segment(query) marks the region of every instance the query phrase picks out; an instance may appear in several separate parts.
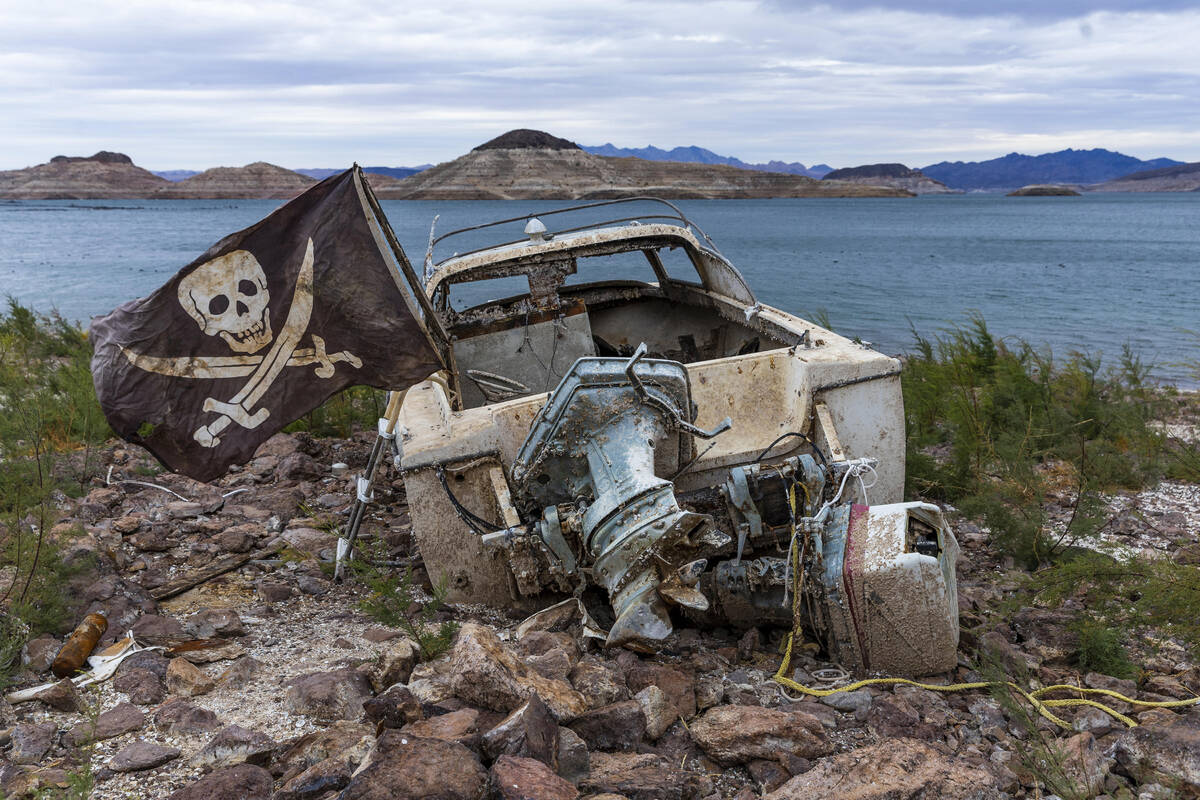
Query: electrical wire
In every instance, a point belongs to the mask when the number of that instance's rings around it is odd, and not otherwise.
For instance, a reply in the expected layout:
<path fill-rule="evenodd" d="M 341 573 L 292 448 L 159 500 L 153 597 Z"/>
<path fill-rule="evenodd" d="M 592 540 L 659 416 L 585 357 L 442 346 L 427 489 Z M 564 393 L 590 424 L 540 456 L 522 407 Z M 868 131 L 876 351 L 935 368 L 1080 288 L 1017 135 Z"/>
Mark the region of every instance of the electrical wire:
<path fill-rule="evenodd" d="M 480 536 L 500 530 L 506 526 L 494 524 L 473 513 L 462 504 L 451 490 L 445 475 L 445 468 L 440 466 L 437 469 L 437 476 L 456 513 L 475 534 Z"/>
<path fill-rule="evenodd" d="M 811 447 L 815 454 L 821 462 L 821 466 L 828 471 L 829 465 L 828 460 L 821 450 L 812 439 L 805 434 L 800 432 L 787 432 L 778 437 L 763 450 L 754 461 L 757 463 L 763 460 L 772 448 L 784 440 L 790 437 L 795 437 L 800 439 Z"/>

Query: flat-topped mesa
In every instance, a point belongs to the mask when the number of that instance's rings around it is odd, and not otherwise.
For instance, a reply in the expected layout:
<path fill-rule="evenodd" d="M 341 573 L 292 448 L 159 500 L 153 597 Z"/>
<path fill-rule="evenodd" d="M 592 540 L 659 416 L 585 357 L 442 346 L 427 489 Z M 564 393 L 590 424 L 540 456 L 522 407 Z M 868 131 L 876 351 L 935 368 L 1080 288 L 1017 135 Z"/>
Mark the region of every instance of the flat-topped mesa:
<path fill-rule="evenodd" d="M 1010 197 L 1039 197 L 1062 196 L 1080 196 L 1080 192 L 1072 187 L 1054 184 L 1031 184 L 1006 194 Z"/>
<path fill-rule="evenodd" d="M 113 164 L 122 164 L 133 165 L 132 159 L 127 155 L 122 153 L 102 150 L 89 157 L 59 155 L 52 158 L 49 163 L 54 164 L 88 162 L 93 162 Z"/>
<path fill-rule="evenodd" d="M 927 176 L 919 170 L 912 169 L 901 163 L 881 163 L 834 170 L 825 175 L 821 180 L 828 181 L 840 181 L 863 185 L 884 186 L 905 190 L 918 194 L 940 194 L 959 193 L 944 184 Z"/>
<path fill-rule="evenodd" d="M 0 199 L 100 199 L 143 198 L 149 196 L 168 181 L 135 165 L 130 157 L 124 154 L 110 151 L 101 151 L 89 157 L 57 155 L 47 163 L 16 170 L 0 171 Z"/>
<path fill-rule="evenodd" d="M 1200 191 L 1200 162 L 1192 162 L 1155 169 L 1136 172 L 1102 183 L 1087 187 L 1087 191 L 1114 192 L 1181 192 Z"/>
<path fill-rule="evenodd" d="M 912 169 L 901 163 L 882 163 L 837 169 L 826 174 L 823 179 L 836 180 L 842 180 L 858 178 L 898 178 L 925 177 L 920 171 Z"/>
<path fill-rule="evenodd" d="M 175 183 L 168 184 L 151 195 L 157 198 L 231 199 L 238 198 L 287 199 L 296 196 L 315 183 L 315 179 L 275 165 L 259 161 L 240 167 L 218 167 L 210 169 Z"/>
<path fill-rule="evenodd" d="M 578 144 L 542 131 L 530 129 L 515 129 L 505 133 L 474 148 L 472 152 L 488 150 L 533 149 L 542 150 L 582 150 Z"/>
<path fill-rule="evenodd" d="M 572 142 L 541 131 L 522 129 L 508 132 L 451 161 L 434 166 L 395 184 L 375 187 L 381 198 L 423 200 L 527 199 L 607 199 L 644 195 L 672 198 L 875 197 L 912 197 L 908 189 L 854 182 L 822 182 L 805 176 L 743 169 L 728 165 L 646 160 L 634 157 L 608 157 L 591 154 Z"/>

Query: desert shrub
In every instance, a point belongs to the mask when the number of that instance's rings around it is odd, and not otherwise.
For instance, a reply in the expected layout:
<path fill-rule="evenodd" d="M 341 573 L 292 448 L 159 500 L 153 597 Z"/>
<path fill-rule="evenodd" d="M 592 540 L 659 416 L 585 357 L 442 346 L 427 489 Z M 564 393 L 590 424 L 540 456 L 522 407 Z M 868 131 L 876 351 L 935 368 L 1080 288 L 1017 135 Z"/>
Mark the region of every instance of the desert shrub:
<path fill-rule="evenodd" d="M 1118 559 L 1093 551 L 1072 551 L 1052 565 L 1033 574 L 1029 587 L 1034 602 L 1055 607 L 1074 597 L 1085 610 L 1076 626 L 1080 642 L 1075 659 L 1081 667 L 1120 677 L 1132 677 L 1124 647 L 1126 639 L 1142 633 L 1150 634 L 1151 641 L 1167 636 L 1175 637 L 1192 649 L 1200 647 L 1200 621 L 1194 613 L 1200 602 L 1200 568 L 1168 559 L 1131 556 Z"/>
<path fill-rule="evenodd" d="M 1078 645 L 1074 655 L 1074 661 L 1081 670 L 1087 672 L 1097 672 L 1119 678 L 1135 678 L 1139 672 L 1128 656 L 1119 631 L 1104 622 L 1092 619 L 1086 619 L 1075 626 L 1075 631 L 1078 637 Z"/>
<path fill-rule="evenodd" d="M 914 331 L 915 344 L 902 373 L 908 439 L 907 492 L 952 503 L 988 525 L 999 548 L 1030 569 L 1049 562 L 1073 542 L 1092 533 L 1103 522 L 1098 493 L 1120 487 L 1138 487 L 1162 472 L 1163 440 L 1152 424 L 1161 411 L 1161 397 L 1147 382 L 1147 369 L 1128 348 L 1109 369 L 1095 356 L 1075 352 L 1062 362 L 1020 340 L 997 340 L 981 317 L 975 314 L 966 324 L 931 340 Z M 1044 509 L 1047 492 L 1052 488 L 1046 466 L 1059 463 L 1077 501 L 1065 530 L 1050 533 Z"/>
<path fill-rule="evenodd" d="M 437 613 L 444 608 L 448 587 L 448 579 L 444 576 L 432 586 L 427 600 L 418 585 L 411 565 L 401 572 L 382 564 L 380 548 L 372 547 L 373 542 L 359 541 L 351 569 L 369 593 L 359 604 L 361 610 L 370 617 L 383 625 L 403 630 L 418 645 L 422 660 L 434 659 L 450 647 L 459 626 L 453 620 L 436 621 Z"/>
<path fill-rule="evenodd" d="M 386 406 L 386 391 L 365 386 L 353 386 L 330 398 L 322 405 L 286 427 L 285 432 L 306 432 L 316 436 L 349 436 L 356 430 L 373 430 Z"/>
<path fill-rule="evenodd" d="M 0 603 L 5 622 L 0 628 L 0 662 L 14 646 L 18 651 L 28 637 L 46 631 L 59 632 L 71 621 L 70 594 L 62 590 L 68 579 L 85 565 L 66 565 L 57 544 L 47 534 L 58 518 L 57 506 L 66 496 L 82 494 L 96 468 L 95 447 L 111 435 L 94 394 L 90 371 L 91 348 L 82 330 L 55 315 L 38 315 L 10 299 L 6 313 L 0 313 L 0 546 Z"/>

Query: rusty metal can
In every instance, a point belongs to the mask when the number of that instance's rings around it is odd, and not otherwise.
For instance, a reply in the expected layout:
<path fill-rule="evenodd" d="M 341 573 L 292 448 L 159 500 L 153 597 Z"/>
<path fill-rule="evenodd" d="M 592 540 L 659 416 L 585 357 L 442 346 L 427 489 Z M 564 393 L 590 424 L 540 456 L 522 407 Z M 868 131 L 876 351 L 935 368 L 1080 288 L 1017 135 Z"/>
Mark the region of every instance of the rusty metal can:
<path fill-rule="evenodd" d="M 107 620 L 103 614 L 95 613 L 88 615 L 72 633 L 57 654 L 51 666 L 51 670 L 56 677 L 65 678 L 77 673 L 84 664 L 86 659 L 93 651 L 108 625 Z"/>

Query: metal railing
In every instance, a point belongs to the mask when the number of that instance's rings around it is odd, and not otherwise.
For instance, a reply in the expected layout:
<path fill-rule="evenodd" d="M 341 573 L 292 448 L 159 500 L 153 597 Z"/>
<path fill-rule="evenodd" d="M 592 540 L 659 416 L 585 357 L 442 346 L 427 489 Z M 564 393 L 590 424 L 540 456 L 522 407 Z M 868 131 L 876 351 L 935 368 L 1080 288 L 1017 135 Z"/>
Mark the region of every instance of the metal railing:
<path fill-rule="evenodd" d="M 456 229 L 440 235 L 434 236 L 437 216 L 431 226 L 429 243 L 424 262 L 426 280 L 448 258 L 438 261 L 434 261 L 434 252 L 437 245 L 455 236 L 524 221 L 534 217 L 542 219 L 556 215 L 621 204 L 640 202 L 658 203 L 669 208 L 673 213 L 656 213 L 638 216 L 631 216 L 607 219 L 578 226 L 547 232 L 551 236 L 601 228 L 618 224 L 646 220 L 667 221 L 694 232 L 716 254 L 721 255 L 720 251 L 708 235 L 695 223 L 688 218 L 678 206 L 664 199 L 651 196 L 636 196 L 632 197 L 593 202 L 528 214 Z M 450 258 L 460 257 L 492 249 L 529 242 L 528 237 L 514 240 L 494 243 L 464 252 L 456 252 Z"/>

